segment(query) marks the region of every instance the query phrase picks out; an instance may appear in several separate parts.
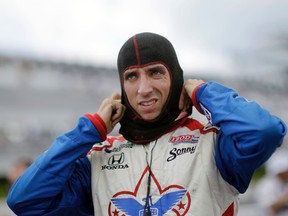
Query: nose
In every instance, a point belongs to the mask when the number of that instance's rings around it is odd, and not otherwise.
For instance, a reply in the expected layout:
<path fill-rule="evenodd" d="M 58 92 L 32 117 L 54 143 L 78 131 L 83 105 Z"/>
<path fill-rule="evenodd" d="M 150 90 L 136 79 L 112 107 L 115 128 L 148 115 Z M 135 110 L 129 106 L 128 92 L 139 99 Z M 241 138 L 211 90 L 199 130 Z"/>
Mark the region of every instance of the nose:
<path fill-rule="evenodd" d="M 149 95 L 153 90 L 152 84 L 150 79 L 149 78 L 146 74 L 144 74 L 140 76 L 138 90 L 138 94 L 142 95 L 143 96 Z"/>

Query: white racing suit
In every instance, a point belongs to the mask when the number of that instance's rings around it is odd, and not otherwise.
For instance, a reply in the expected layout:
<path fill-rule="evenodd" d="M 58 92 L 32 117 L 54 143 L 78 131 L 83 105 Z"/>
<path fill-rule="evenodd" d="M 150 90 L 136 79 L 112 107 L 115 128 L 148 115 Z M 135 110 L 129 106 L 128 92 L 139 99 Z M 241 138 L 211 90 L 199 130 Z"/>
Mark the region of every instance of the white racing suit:
<path fill-rule="evenodd" d="M 238 204 L 238 194 L 246 191 L 255 170 L 265 162 L 282 142 L 287 130 L 285 125 L 281 120 L 264 109 L 254 102 L 250 102 L 240 96 L 234 91 L 214 82 L 210 82 L 200 86 L 194 94 L 192 100 L 195 107 L 201 112 L 206 115 L 211 124 L 204 127 L 194 119 L 186 118 L 176 127 L 158 139 L 146 145 L 134 144 L 127 141 L 122 137 L 110 137 L 106 139 L 105 125 L 98 115 L 87 115 L 80 118 L 75 128 L 57 137 L 48 150 L 38 157 L 35 161 L 11 188 L 7 200 L 8 205 L 18 215 L 60 215 L 133 216 L 151 215 L 200 216 L 237 216 Z"/>
<path fill-rule="evenodd" d="M 225 215 L 236 215 L 238 204 L 238 200 L 237 196 L 239 192 L 222 178 L 215 164 L 215 128 L 206 129 L 194 120 L 188 119 L 183 125 L 176 130 L 166 134 L 157 140 L 146 145 L 134 145 L 125 140 L 111 140 L 111 145 L 107 142 L 95 145 L 90 153 L 89 157 L 92 165 L 92 191 L 95 208 L 95 215 L 116 215 L 143 215 L 145 204 L 149 201 L 151 215 L 197 215 L 202 216 L 207 215 Z M 150 190 L 150 194 L 147 193 L 149 174 L 151 175 Z M 102 186 L 107 184 L 107 188 Z"/>

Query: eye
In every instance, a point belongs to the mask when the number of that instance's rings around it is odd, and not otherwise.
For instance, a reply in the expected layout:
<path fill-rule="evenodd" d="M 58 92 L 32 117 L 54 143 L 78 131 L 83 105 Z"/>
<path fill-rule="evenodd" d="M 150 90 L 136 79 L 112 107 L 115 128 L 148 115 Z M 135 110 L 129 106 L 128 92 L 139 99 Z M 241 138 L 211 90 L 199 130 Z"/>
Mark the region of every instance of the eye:
<path fill-rule="evenodd" d="M 126 72 L 124 75 L 124 79 L 127 80 L 131 80 L 136 78 L 136 72 L 132 72 L 134 71 L 130 72 Z"/>
<path fill-rule="evenodd" d="M 159 75 L 163 73 L 162 72 L 158 70 L 155 70 L 151 72 L 155 75 Z"/>
<path fill-rule="evenodd" d="M 157 68 L 153 68 L 150 70 L 150 74 L 155 77 L 157 77 L 162 76 L 165 72 L 162 68 L 156 67 Z"/>

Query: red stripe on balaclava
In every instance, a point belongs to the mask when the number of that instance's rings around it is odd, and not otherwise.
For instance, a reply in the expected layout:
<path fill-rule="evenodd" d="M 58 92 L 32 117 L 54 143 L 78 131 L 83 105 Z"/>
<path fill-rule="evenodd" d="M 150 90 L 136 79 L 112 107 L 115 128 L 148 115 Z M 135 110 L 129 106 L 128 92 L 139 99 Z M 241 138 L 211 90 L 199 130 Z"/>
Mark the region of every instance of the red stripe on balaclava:
<path fill-rule="evenodd" d="M 141 62 L 140 55 L 137 42 L 136 37 L 136 36 L 133 37 L 133 41 L 135 48 L 135 52 L 137 61 L 137 65 L 141 65 Z"/>
<path fill-rule="evenodd" d="M 171 43 L 167 39 L 160 35 L 146 32 L 135 35 L 126 41 L 120 50 L 118 56 L 118 62 L 117 60 L 119 74 L 121 83 L 122 97 L 122 104 L 126 106 L 126 110 L 124 116 L 120 122 L 121 126 L 120 133 L 128 140 L 135 143 L 147 143 L 158 138 L 176 124 L 179 122 L 174 120 L 177 118 L 180 113 L 178 106 L 181 93 L 183 86 L 183 72 L 179 64 L 176 53 Z M 171 83 L 170 92 L 167 101 L 158 117 L 151 121 L 146 121 L 142 119 L 129 103 L 124 90 L 123 81 L 123 75 L 124 71 L 130 68 L 143 67 L 153 63 L 161 63 L 166 66 L 170 73 Z"/>

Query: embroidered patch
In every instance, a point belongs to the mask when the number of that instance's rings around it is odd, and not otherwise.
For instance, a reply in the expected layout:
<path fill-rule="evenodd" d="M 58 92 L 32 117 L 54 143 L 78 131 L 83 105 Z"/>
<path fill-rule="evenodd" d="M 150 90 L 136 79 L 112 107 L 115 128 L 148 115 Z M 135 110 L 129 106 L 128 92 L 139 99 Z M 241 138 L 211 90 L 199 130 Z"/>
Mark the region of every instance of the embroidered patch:
<path fill-rule="evenodd" d="M 151 216 L 170 215 L 175 215 L 182 216 L 186 215 L 190 208 L 191 202 L 191 197 L 189 192 L 179 185 L 169 185 L 168 187 L 162 188 L 159 182 L 155 176 L 151 172 L 151 180 L 152 188 L 154 188 L 153 193 L 149 195 L 148 200 L 146 194 L 141 194 L 141 191 L 146 191 L 147 184 L 146 180 L 149 174 L 149 168 L 147 167 L 141 177 L 134 190 L 130 191 L 120 191 L 113 195 L 110 202 L 108 212 L 109 216 L 124 215 L 142 216 L 147 214 L 148 209 L 147 206 L 149 206 L 149 212 Z"/>
<path fill-rule="evenodd" d="M 199 136 L 192 135 L 186 134 L 188 135 L 171 136 L 169 142 L 174 144 L 183 143 L 198 143 L 199 137 Z"/>

